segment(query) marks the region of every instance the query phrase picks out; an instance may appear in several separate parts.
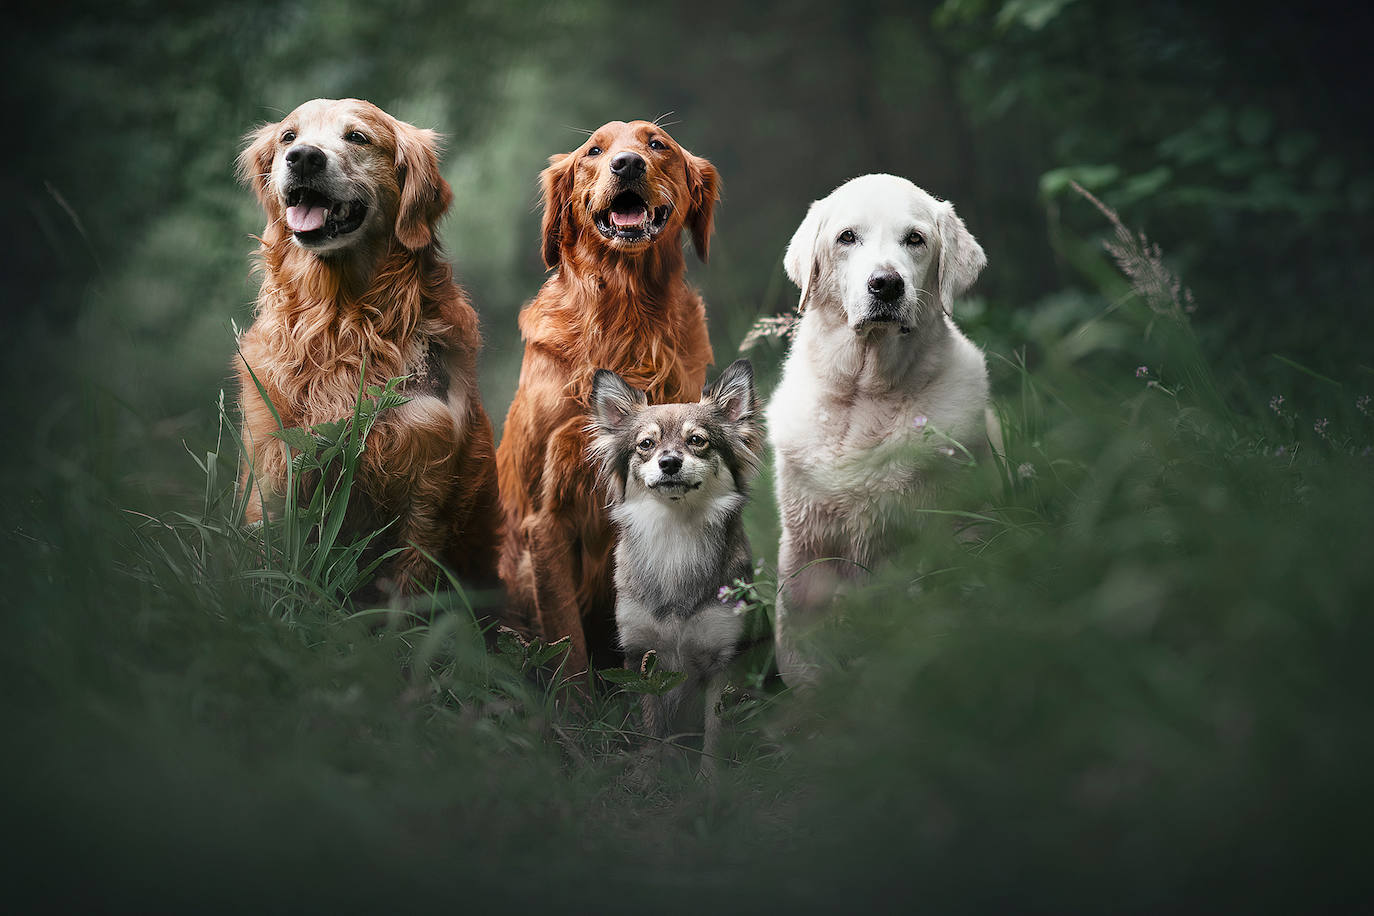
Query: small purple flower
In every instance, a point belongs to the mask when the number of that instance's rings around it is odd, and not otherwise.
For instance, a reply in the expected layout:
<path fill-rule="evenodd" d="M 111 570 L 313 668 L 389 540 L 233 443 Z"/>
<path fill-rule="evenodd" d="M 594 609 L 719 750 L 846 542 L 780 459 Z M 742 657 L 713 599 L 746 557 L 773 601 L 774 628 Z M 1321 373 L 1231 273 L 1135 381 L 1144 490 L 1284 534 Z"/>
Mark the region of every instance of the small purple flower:
<path fill-rule="evenodd" d="M 1145 378 L 1149 373 L 1149 368 L 1145 365 L 1141 365 L 1136 368 L 1135 373 L 1135 378 Z"/>
<path fill-rule="evenodd" d="M 913 419 L 912 424 L 916 430 L 920 430 L 924 429 L 928 422 L 928 418 L 924 415 L 918 415 Z"/>
<path fill-rule="evenodd" d="M 1026 462 L 1019 465 L 1017 469 L 1018 478 L 1022 480 L 1029 480 L 1036 477 L 1036 473 L 1034 465 L 1029 462 Z"/>
<path fill-rule="evenodd" d="M 955 449 L 951 446 L 946 445 L 937 447 L 936 451 L 940 454 L 949 457 L 953 457 L 955 454 Z"/>
<path fill-rule="evenodd" d="M 735 604 L 734 608 L 737 613 L 740 613 L 746 610 L 748 605 L 746 601 L 741 599 Z"/>
<path fill-rule="evenodd" d="M 1269 405 L 1270 409 L 1276 413 L 1281 413 L 1284 402 L 1284 397 L 1281 395 L 1276 395 L 1271 398 Z"/>
<path fill-rule="evenodd" d="M 1279 446 L 1275 448 L 1274 453 L 1275 457 L 1283 457 L 1287 452 L 1286 446 Z"/>
<path fill-rule="evenodd" d="M 729 592 L 730 590 L 728 586 L 721 586 L 717 594 L 718 600 L 723 603 L 728 603 Z"/>
<path fill-rule="evenodd" d="M 1326 418 L 1320 418 L 1314 423 L 1313 428 L 1314 432 L 1319 436 L 1323 438 L 1328 438 L 1328 434 L 1327 430 L 1329 425 L 1329 420 Z"/>
<path fill-rule="evenodd" d="M 1355 405 L 1359 411 L 1367 416 L 1371 416 L 1371 397 L 1368 393 L 1356 399 Z"/>

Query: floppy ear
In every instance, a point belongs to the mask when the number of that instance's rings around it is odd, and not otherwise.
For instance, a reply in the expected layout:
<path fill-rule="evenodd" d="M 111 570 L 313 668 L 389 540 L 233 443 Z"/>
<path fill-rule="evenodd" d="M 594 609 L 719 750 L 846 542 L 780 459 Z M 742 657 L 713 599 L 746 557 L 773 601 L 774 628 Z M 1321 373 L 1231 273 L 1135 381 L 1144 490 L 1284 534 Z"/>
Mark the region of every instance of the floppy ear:
<path fill-rule="evenodd" d="M 691 234 L 695 250 L 700 260 L 704 263 L 708 261 L 710 236 L 713 228 L 713 217 L 715 205 L 720 201 L 720 182 L 717 170 L 709 161 L 683 150 L 686 163 L 686 171 L 690 203 L 686 218 L 686 225 Z"/>
<path fill-rule="evenodd" d="M 819 233 L 822 221 L 823 201 L 815 201 L 810 206 L 806 216 L 798 227 L 789 243 L 784 256 L 784 268 L 788 276 L 801 290 L 797 311 L 803 312 L 808 304 L 808 298 L 820 272 L 820 264 L 818 247 Z"/>
<path fill-rule="evenodd" d="M 250 132 L 244 138 L 244 148 L 237 159 L 236 172 L 238 180 L 253 191 L 263 209 L 270 216 L 276 216 L 280 206 L 276 195 L 271 190 L 271 174 L 279 125 L 272 122 Z"/>
<path fill-rule="evenodd" d="M 729 365 L 714 382 L 703 389 L 702 403 L 713 402 L 728 422 L 736 422 L 749 418 L 757 409 L 757 400 L 753 382 L 752 366 L 748 359 L 741 358 Z"/>
<path fill-rule="evenodd" d="M 395 232 L 396 236 L 407 249 L 416 250 L 429 246 L 435 241 L 434 226 L 453 200 L 451 188 L 440 174 L 438 155 L 440 137 L 435 131 L 417 128 L 402 122 L 396 122 L 396 169 L 401 188 Z"/>
<path fill-rule="evenodd" d="M 543 260 L 548 269 L 558 266 L 565 222 L 571 227 L 567 212 L 572 197 L 574 156 L 568 152 L 550 156 L 548 167 L 541 172 L 540 178 L 544 201 L 544 211 L 541 226 L 541 234 L 543 242 Z"/>
<path fill-rule="evenodd" d="M 614 433 L 623 429 L 630 421 L 639 408 L 647 405 L 647 396 L 642 392 L 633 388 L 612 370 L 599 369 L 594 373 L 592 389 L 592 425 L 597 433 Z"/>
<path fill-rule="evenodd" d="M 973 284 L 988 262 L 984 251 L 956 213 L 952 204 L 945 202 L 938 223 L 940 242 L 939 267 L 939 289 L 942 305 L 947 314 L 952 314 L 954 299 L 964 293 Z"/>

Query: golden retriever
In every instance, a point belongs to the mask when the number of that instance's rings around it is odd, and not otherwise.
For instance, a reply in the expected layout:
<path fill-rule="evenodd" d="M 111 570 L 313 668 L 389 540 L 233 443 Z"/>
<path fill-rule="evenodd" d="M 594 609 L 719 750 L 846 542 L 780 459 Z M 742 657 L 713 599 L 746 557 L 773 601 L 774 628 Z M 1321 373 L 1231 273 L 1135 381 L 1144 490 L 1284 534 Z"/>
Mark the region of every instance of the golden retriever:
<path fill-rule="evenodd" d="M 478 319 L 442 256 L 435 226 L 453 197 L 439 171 L 436 133 L 401 122 L 367 101 L 317 99 L 250 133 L 238 161 L 240 177 L 255 193 L 268 219 L 256 257 L 263 276 L 253 324 L 240 338 L 239 382 L 245 447 L 250 451 L 242 478 L 253 485 L 249 521 L 280 508 L 287 479 L 289 448 L 270 434 L 279 426 L 250 376 L 250 367 L 286 427 L 310 426 L 352 415 L 365 363 L 368 385 L 408 375 L 403 390 L 409 402 L 382 413 L 365 446 L 347 525 L 357 535 L 397 520 L 377 547 L 402 547 L 380 572 L 403 594 L 435 585 L 440 573 L 426 554 L 444 563 L 464 581 L 479 586 L 493 585 L 500 528 L 492 429 L 477 390 Z"/>
<path fill-rule="evenodd" d="M 894 530 L 930 502 L 933 470 L 963 449 L 988 452 L 988 380 L 983 353 L 960 332 L 951 317 L 955 298 L 967 290 L 987 263 L 983 250 L 950 204 L 936 199 L 907 180 L 892 175 L 867 175 L 851 180 L 812 206 L 791 240 L 783 262 L 788 275 L 801 289 L 801 320 L 766 415 L 776 458 L 776 490 L 782 525 L 775 630 L 779 669 L 790 684 L 814 681 L 817 668 L 801 649 L 804 632 L 818 622 L 838 582 L 881 559 Z"/>

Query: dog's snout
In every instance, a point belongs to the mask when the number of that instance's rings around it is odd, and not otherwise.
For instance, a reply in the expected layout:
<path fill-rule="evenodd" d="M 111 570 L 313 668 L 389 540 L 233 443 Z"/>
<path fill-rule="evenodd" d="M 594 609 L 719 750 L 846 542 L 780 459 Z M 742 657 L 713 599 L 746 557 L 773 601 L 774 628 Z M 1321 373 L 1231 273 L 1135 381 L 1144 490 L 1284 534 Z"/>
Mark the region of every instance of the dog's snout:
<path fill-rule="evenodd" d="M 673 452 L 665 452 L 658 458 L 658 466 L 663 473 L 669 475 L 675 475 L 680 471 L 683 465 L 683 459 L 680 454 Z"/>
<path fill-rule="evenodd" d="M 289 171 L 298 178 L 305 179 L 323 171 L 326 165 L 326 155 L 323 150 L 316 147 L 304 144 L 298 144 L 287 151 L 285 158 Z"/>
<path fill-rule="evenodd" d="M 895 270 L 879 270 L 870 275 L 867 282 L 867 288 L 872 295 L 883 302 L 892 302 L 902 296 L 905 286 L 903 279 Z"/>
<path fill-rule="evenodd" d="M 645 174 L 646 164 L 644 159 L 636 153 L 628 151 L 622 151 L 611 158 L 610 169 L 612 173 L 622 180 L 630 180 Z"/>

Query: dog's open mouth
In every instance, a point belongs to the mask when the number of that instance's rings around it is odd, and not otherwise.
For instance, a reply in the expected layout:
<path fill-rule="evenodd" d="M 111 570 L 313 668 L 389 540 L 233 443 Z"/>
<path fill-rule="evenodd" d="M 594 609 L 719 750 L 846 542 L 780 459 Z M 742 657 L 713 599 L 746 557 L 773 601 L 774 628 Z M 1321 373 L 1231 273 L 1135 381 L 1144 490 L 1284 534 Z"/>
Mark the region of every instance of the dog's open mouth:
<path fill-rule="evenodd" d="M 672 211 L 672 206 L 667 204 L 651 209 L 640 195 L 632 191 L 626 191 L 616 195 L 608 209 L 595 215 L 594 220 L 598 229 L 605 238 L 627 241 L 640 241 L 656 237 L 665 226 Z"/>
<path fill-rule="evenodd" d="M 296 188 L 286 194 L 286 223 L 297 239 L 306 244 L 321 242 L 353 232 L 361 226 L 368 212 L 367 204 L 363 200 L 335 201 L 312 189 L 306 188 Z"/>

